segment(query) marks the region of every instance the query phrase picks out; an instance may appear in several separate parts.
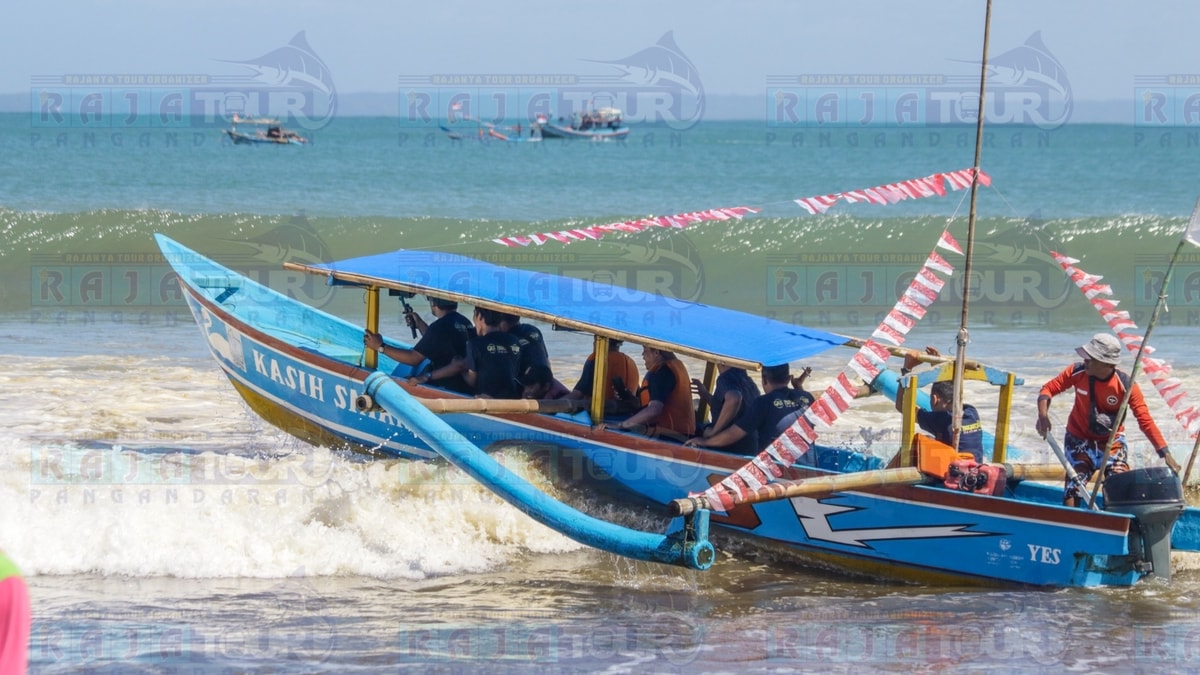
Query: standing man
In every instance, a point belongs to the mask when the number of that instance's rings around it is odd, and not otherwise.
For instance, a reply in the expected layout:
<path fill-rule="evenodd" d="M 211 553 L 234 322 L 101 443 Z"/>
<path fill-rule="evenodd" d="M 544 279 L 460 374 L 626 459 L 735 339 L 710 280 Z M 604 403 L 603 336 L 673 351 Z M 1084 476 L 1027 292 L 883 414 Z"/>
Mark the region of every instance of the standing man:
<path fill-rule="evenodd" d="M 448 373 L 439 379 L 432 374 L 449 365 L 457 358 L 465 358 L 467 341 L 474 331 L 471 321 L 457 312 L 457 302 L 429 297 L 431 312 L 437 319 L 429 325 L 417 314 L 406 314 L 406 318 L 421 334 L 421 339 L 410 349 L 383 344 L 382 334 L 365 331 L 363 340 L 366 347 L 377 351 L 403 364 L 416 367 L 428 358 L 430 366 L 425 373 L 415 375 L 409 380 L 419 384 L 430 384 L 462 393 L 471 393 L 459 370 Z"/>
<path fill-rule="evenodd" d="M 1041 388 L 1038 399 L 1037 431 L 1044 439 L 1051 428 L 1049 408 L 1052 397 L 1070 390 L 1074 390 L 1074 402 L 1067 422 L 1064 439 L 1064 449 L 1078 473 L 1077 479 L 1067 482 L 1064 497 L 1064 505 L 1073 506 L 1078 503 L 1078 490 L 1101 465 L 1105 465 L 1105 476 L 1129 470 L 1128 451 L 1122 420 L 1115 418 L 1126 391 L 1131 388 L 1128 407 L 1133 413 L 1140 429 L 1169 467 L 1178 474 L 1179 465 L 1170 454 L 1166 441 L 1150 415 L 1139 386 L 1130 382 L 1129 375 L 1117 369 L 1121 353 L 1121 344 L 1112 334 L 1100 333 L 1076 351 L 1083 361 L 1072 364 Z M 1109 452 L 1108 462 L 1104 462 L 1103 451 L 1115 426 L 1116 434 Z"/>

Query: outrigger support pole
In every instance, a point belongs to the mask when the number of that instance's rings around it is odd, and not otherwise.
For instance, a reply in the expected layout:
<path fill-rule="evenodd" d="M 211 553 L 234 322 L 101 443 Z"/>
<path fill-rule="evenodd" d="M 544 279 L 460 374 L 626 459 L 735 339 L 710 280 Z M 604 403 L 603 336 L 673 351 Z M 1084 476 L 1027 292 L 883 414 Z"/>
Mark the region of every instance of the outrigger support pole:
<path fill-rule="evenodd" d="M 539 522 L 583 544 L 629 558 L 674 565 L 700 570 L 708 569 L 714 563 L 715 551 L 708 539 L 709 517 L 707 510 L 673 520 L 667 533 L 660 535 L 634 530 L 588 516 L 550 497 L 490 457 L 411 396 L 385 373 L 374 372 L 364 380 L 364 391 L 418 437 L 452 464 L 473 477 L 494 493 Z"/>

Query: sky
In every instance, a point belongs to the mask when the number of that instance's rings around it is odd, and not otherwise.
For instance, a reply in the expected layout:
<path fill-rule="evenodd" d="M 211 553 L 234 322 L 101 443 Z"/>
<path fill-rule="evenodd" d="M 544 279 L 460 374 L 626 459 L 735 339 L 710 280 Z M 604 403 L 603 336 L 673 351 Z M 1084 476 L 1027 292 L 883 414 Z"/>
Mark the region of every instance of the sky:
<path fill-rule="evenodd" d="M 284 45 L 302 30 L 341 93 L 367 92 L 396 93 L 399 77 L 462 73 L 542 74 L 549 73 L 592 74 L 609 72 L 599 61 L 618 60 L 651 47 L 669 30 L 709 94 L 764 95 L 771 77 L 807 74 L 968 74 L 980 56 L 985 0 L 848 0 L 811 2 L 804 0 L 605 0 L 598 2 L 487 2 L 452 0 L 419 3 L 390 0 L 212 0 L 184 3 L 167 0 L 45 1 L 8 3 L 0 29 L 0 94 L 29 93 L 34 79 L 72 74 L 239 73 L 232 61 L 254 59 Z M 1139 2 L 1124 0 L 994 0 L 991 39 L 993 57 L 1019 46 L 1037 32 L 1069 80 L 1075 100 L 1134 99 L 1135 77 L 1200 72 L 1193 26 L 1200 25 L 1200 3 L 1186 0 Z"/>

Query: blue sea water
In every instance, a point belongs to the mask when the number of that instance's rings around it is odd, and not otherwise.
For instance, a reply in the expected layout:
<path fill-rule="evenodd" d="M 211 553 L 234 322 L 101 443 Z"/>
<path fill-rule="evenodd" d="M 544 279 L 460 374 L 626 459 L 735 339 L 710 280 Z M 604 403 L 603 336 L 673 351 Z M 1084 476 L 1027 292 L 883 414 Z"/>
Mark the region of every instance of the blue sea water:
<path fill-rule="evenodd" d="M 361 297 L 338 297 L 280 274 L 283 259 L 331 260 L 400 247 L 432 248 L 670 292 L 679 296 L 857 334 L 868 333 L 945 228 L 966 243 L 967 192 L 885 206 L 838 204 L 823 216 L 809 216 L 791 200 L 967 168 L 974 161 L 972 128 L 778 129 L 756 121 L 703 123 L 692 129 L 636 128 L 627 141 L 615 143 L 454 141 L 438 130 L 409 130 L 386 118 L 338 118 L 302 146 L 232 146 L 217 129 L 46 132 L 21 115 L 0 115 L 0 415 L 0 544 L 28 573 L 36 616 L 30 663 L 37 672 L 312 671 L 330 670 L 770 672 L 782 669 L 928 671 L 958 667 L 1123 671 L 1190 668 L 1195 662 L 1196 563 L 1181 556 L 1173 584 L 1133 589 L 1036 593 L 879 585 L 783 566 L 746 546 L 730 545 L 710 573 L 695 574 L 624 562 L 585 549 L 539 526 L 457 474 L 397 460 L 367 461 L 336 448 L 312 448 L 269 427 L 245 407 L 212 362 L 189 314 L 159 284 L 167 273 L 151 241 L 156 231 L 360 321 Z M 988 130 L 981 164 L 994 183 L 979 193 L 971 356 L 1005 363 L 1036 385 L 1072 358 L 1072 348 L 1105 326 L 1048 256 L 1064 252 L 1109 283 L 1143 328 L 1158 296 L 1157 285 L 1197 198 L 1200 139 L 1182 130 L 1080 125 L 1045 131 L 1028 126 Z M 1189 249 L 1180 262 L 1155 343 L 1189 391 L 1200 391 L 1200 359 L 1192 348 L 1200 318 L 1200 254 Z M 492 238 L 729 206 L 761 208 L 751 217 L 570 244 L 509 250 Z M 959 315 L 961 291 L 951 288 L 909 340 L 950 350 Z M 896 422 L 888 407 L 872 403 L 847 415 L 846 441 L 865 445 Z M 556 370 L 572 382 L 585 346 L 552 334 Z M 1038 453 L 1028 390 L 1014 414 L 1023 443 Z M 1160 400 L 1153 409 L 1179 456 L 1191 446 Z M 183 456 L 194 471 L 185 483 L 164 474 L 164 458 Z M 565 494 L 628 523 L 648 516 Z M 514 448 L 501 451 L 535 481 L 546 478 Z M 815 360 L 817 381 L 841 363 Z M 1138 437 L 1137 458 L 1153 461 Z"/>

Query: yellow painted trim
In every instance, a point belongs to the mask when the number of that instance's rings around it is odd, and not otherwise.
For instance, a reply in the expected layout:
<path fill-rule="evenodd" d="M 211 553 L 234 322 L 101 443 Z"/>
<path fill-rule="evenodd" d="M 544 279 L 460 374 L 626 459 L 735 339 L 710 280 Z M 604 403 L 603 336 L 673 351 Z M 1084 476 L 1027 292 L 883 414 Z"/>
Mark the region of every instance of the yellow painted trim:
<path fill-rule="evenodd" d="M 379 333 L 380 311 L 380 288 L 376 286 L 370 286 L 366 291 L 366 329 L 373 333 Z M 365 367 L 373 370 L 377 368 L 378 362 L 378 352 L 374 350 L 366 349 Z"/>
<path fill-rule="evenodd" d="M 593 423 L 598 423 L 604 420 L 604 414 L 606 398 L 606 393 L 608 389 L 608 365 L 609 337 L 595 334 L 593 350 L 593 376 L 592 391 L 589 411 Z"/>

